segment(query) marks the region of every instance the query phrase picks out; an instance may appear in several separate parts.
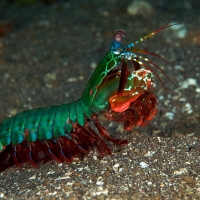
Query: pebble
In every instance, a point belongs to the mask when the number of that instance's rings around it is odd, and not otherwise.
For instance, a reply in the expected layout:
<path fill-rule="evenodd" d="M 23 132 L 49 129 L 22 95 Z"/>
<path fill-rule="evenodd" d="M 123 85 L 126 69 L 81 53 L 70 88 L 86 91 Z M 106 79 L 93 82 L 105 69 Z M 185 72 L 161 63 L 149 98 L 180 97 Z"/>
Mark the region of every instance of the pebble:
<path fill-rule="evenodd" d="M 174 113 L 170 112 L 166 112 L 165 114 L 165 118 L 166 117 L 171 120 L 175 119 L 174 118 Z"/>
<path fill-rule="evenodd" d="M 4 197 L 4 193 L 0 193 L 0 198 L 3 198 Z"/>
<path fill-rule="evenodd" d="M 140 162 L 140 166 L 143 168 L 147 168 L 149 165 L 148 164 L 144 162 Z"/>
<path fill-rule="evenodd" d="M 153 13 L 153 7 L 146 1 L 133 1 L 128 7 L 127 9 L 127 13 L 131 15 L 149 15 Z"/>
<path fill-rule="evenodd" d="M 197 84 L 197 79 L 191 78 L 189 78 L 184 81 L 182 83 L 180 88 L 185 89 L 189 87 L 190 86 L 196 86 Z"/>
<path fill-rule="evenodd" d="M 173 24 L 177 24 L 178 25 L 171 26 L 170 29 L 174 31 L 174 33 L 176 36 L 177 37 L 181 39 L 185 38 L 187 34 L 187 30 L 184 24 L 179 24 L 175 22 L 171 23 Z"/>
<path fill-rule="evenodd" d="M 174 174 L 178 175 L 187 174 L 188 172 L 186 168 L 181 168 L 178 170 L 174 171 Z"/>
<path fill-rule="evenodd" d="M 192 107 L 190 103 L 186 103 L 183 108 L 184 112 L 188 112 L 186 113 L 191 114 L 193 112 Z"/>

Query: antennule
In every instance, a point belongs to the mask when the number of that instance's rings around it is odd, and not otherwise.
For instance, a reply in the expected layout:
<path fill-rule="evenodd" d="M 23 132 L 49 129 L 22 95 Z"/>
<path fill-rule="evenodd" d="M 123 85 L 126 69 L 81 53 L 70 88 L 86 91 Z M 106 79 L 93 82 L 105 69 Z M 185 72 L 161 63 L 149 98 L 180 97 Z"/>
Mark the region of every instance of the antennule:
<path fill-rule="evenodd" d="M 135 45 L 139 43 L 144 41 L 146 39 L 152 36 L 165 29 L 175 25 L 178 25 L 180 23 L 174 24 L 169 24 L 173 19 L 174 21 L 174 18 L 172 19 L 162 26 L 151 33 L 150 34 L 143 37 L 139 39 L 134 42 Z"/>

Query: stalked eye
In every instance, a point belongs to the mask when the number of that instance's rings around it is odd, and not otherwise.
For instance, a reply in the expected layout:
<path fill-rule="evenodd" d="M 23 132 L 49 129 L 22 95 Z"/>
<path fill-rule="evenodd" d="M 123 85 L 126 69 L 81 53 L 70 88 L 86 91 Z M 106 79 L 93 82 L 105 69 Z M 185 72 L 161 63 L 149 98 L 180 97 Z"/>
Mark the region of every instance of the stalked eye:
<path fill-rule="evenodd" d="M 125 37 L 125 33 L 123 31 L 119 30 L 114 34 L 113 39 L 113 41 L 111 45 L 111 52 L 115 54 L 115 55 L 119 55 L 121 52 L 121 43 L 124 37 Z"/>
<path fill-rule="evenodd" d="M 114 34 L 113 39 L 118 42 L 121 42 L 124 37 L 125 37 L 125 33 L 122 31 L 120 30 L 118 31 Z"/>

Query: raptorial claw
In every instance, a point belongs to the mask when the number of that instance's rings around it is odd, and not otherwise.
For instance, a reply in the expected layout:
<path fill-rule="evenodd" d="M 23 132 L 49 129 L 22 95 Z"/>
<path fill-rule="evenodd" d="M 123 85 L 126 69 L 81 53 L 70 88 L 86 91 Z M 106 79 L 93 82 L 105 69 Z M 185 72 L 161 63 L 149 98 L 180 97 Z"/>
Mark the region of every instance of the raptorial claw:
<path fill-rule="evenodd" d="M 126 61 L 124 60 L 122 60 L 122 67 L 120 77 L 119 84 L 117 92 L 117 95 L 122 95 L 124 91 L 125 86 L 126 86 L 128 74 L 128 65 Z"/>

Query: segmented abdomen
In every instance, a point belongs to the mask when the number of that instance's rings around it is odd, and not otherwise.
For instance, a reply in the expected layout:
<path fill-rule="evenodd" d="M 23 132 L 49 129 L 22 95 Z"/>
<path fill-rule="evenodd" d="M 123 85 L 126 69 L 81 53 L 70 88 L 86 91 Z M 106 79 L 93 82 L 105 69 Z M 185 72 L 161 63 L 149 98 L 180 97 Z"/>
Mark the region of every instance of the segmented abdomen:
<path fill-rule="evenodd" d="M 25 111 L 5 120 L 1 125 L 0 130 L 0 172 L 15 164 L 19 167 L 21 167 L 23 163 L 29 163 L 34 167 L 38 167 L 40 163 L 43 163 L 53 159 L 59 162 L 64 162 L 71 163 L 76 155 L 82 156 L 88 154 L 90 150 L 96 148 L 98 151 L 101 157 L 103 157 L 108 154 L 111 154 L 111 150 L 107 146 L 104 140 L 109 140 L 117 144 L 124 144 L 128 142 L 125 140 L 113 139 L 105 128 L 99 122 L 95 114 L 91 112 L 82 99 L 80 99 L 72 103 L 44 108 L 40 108 L 33 110 Z M 89 126 L 88 121 L 92 120 L 100 133 L 101 137 Z"/>
<path fill-rule="evenodd" d="M 15 145 L 19 144 L 25 140 L 28 142 L 34 142 L 37 140 L 46 140 L 54 138 L 58 138 L 66 135 L 70 140 L 70 135 L 68 134 L 72 129 L 72 123 L 78 122 L 79 125 L 83 126 L 86 120 L 84 108 L 84 103 L 80 100 L 74 102 L 66 104 L 54 106 L 35 109 L 22 112 L 12 117 L 7 119 L 1 124 L 0 129 L 0 152 L 9 144 Z M 88 109 L 86 112 L 89 118 L 92 115 Z"/>

